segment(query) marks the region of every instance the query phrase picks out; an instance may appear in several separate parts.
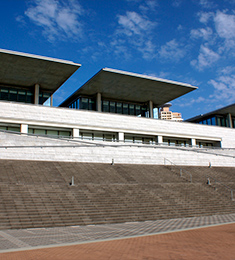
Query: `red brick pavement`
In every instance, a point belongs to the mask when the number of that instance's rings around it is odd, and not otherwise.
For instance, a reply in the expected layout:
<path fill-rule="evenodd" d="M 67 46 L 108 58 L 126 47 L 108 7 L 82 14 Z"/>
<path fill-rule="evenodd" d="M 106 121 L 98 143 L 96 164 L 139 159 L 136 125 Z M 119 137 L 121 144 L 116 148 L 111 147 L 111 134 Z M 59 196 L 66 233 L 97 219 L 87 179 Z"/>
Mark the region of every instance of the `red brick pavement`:
<path fill-rule="evenodd" d="M 0 254 L 0 260 L 37 260 L 41 259 L 50 260 L 50 259 L 57 260 L 107 260 L 134 260 L 175 259 L 200 259 L 227 260 L 225 259 L 235 260 L 235 224 L 228 224 L 226 225 L 183 231 L 156 235 L 133 238 L 116 240 L 104 242 L 97 242 L 78 245 L 66 246 L 50 248 L 4 253 Z"/>

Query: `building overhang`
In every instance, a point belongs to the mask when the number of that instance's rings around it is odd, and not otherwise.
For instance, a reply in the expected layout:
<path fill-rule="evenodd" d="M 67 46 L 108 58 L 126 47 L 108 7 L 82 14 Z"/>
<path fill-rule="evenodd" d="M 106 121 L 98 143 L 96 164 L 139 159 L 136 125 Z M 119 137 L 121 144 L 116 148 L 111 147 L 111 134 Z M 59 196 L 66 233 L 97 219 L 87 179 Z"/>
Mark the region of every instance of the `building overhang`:
<path fill-rule="evenodd" d="M 53 93 L 78 69 L 81 65 L 70 61 L 58 59 L 18 52 L 0 49 L 0 85 L 17 86 L 17 87 L 32 88 L 35 84 L 39 84 L 41 89 Z"/>
<path fill-rule="evenodd" d="M 230 114 L 231 114 L 231 116 L 235 117 L 235 103 L 231 104 L 231 105 L 215 110 L 208 113 L 199 115 L 188 119 L 184 121 L 191 122 L 195 122 L 200 121 L 209 117 L 215 116 L 216 115 L 220 115 L 224 116 Z"/>
<path fill-rule="evenodd" d="M 182 83 L 177 82 L 139 74 L 122 71 L 108 68 L 103 68 L 88 81 L 80 88 L 61 104 L 60 106 L 66 106 L 70 104 L 75 98 L 81 95 L 86 95 L 91 96 L 96 94 L 101 93 L 103 99 L 118 100 L 142 103 L 151 100 L 155 106 L 160 106 L 172 100 L 190 92 L 198 88 L 188 84 Z"/>

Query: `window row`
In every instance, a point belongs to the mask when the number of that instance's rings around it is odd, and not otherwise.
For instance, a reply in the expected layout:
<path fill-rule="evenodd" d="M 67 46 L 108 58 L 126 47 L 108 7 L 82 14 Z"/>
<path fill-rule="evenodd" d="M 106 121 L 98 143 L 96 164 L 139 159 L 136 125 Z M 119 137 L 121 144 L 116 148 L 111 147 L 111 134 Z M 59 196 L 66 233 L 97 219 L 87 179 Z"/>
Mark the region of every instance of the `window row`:
<path fill-rule="evenodd" d="M 118 133 L 110 132 L 91 131 L 85 130 L 80 130 L 79 134 L 79 138 L 83 140 L 94 140 L 99 141 L 118 142 Z M 42 135 L 55 136 L 71 138 L 72 134 L 72 129 L 67 129 L 39 128 L 35 126 L 29 126 L 28 131 L 29 134 Z M 152 144 L 153 145 L 158 144 L 158 136 L 153 136 L 129 134 L 124 134 L 124 143 L 148 144 Z M 163 145 L 174 146 L 189 147 L 191 144 L 191 139 L 186 138 L 163 137 Z M 196 146 L 201 148 L 204 147 L 220 147 L 221 145 L 219 141 L 196 140 Z M 0 124 L 0 130 L 5 130 L 9 131 L 20 132 L 20 126 L 11 124 L 12 125 L 8 125 Z"/>
<path fill-rule="evenodd" d="M 198 122 L 199 124 L 212 125 L 216 126 L 217 124 L 217 126 L 230 127 L 229 120 L 227 116 L 221 117 L 223 116 L 212 116 L 214 117 L 208 118 Z M 235 127 L 235 118 L 232 118 L 232 125 L 234 129 Z"/>
<path fill-rule="evenodd" d="M 136 104 L 130 103 L 120 102 L 116 101 L 102 100 L 101 103 L 101 108 L 102 112 L 119 113 L 117 114 L 133 115 L 145 117 L 149 117 L 149 113 L 147 105 Z M 80 109 L 91 110 L 95 111 L 96 109 L 96 100 L 93 98 L 81 97 L 79 98 L 69 105 L 69 108 Z"/>
<path fill-rule="evenodd" d="M 19 88 L 4 87 L 0 86 L 0 100 L 13 101 L 33 104 L 34 102 L 34 91 L 30 90 L 27 90 Z M 39 94 L 39 104 L 42 104 L 51 96 L 50 93 L 40 91 Z"/>

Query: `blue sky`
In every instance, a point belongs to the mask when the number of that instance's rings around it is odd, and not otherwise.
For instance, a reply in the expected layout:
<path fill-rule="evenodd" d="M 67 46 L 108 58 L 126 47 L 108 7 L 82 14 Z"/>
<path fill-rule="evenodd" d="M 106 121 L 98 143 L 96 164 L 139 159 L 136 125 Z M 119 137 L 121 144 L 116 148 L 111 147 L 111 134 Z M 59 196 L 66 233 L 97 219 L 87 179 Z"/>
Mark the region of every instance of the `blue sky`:
<path fill-rule="evenodd" d="M 149 75 L 191 84 L 198 87 L 198 89 L 172 102 L 172 110 L 182 113 L 184 119 L 228 105 L 235 102 L 235 0 L 97 0 L 77 0 L 73 1 L 51 0 L 1 0 L 0 5 L 0 48 L 70 60 L 83 65 L 54 95 L 54 106 L 59 104 L 103 67 L 107 67 L 132 72 Z"/>

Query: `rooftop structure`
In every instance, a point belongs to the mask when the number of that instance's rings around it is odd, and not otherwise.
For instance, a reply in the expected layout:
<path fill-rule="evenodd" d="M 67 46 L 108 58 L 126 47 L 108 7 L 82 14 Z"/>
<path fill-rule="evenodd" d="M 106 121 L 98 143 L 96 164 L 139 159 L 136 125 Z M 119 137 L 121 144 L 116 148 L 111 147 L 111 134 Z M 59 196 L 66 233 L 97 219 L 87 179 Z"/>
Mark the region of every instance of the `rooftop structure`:
<path fill-rule="evenodd" d="M 78 109 L 96 110 L 97 111 L 134 115 L 148 117 L 153 117 L 153 109 L 157 108 L 166 103 L 198 88 L 191 85 L 144 75 L 106 68 L 103 68 L 67 99 L 59 105 L 62 107 L 68 107 Z"/>
<path fill-rule="evenodd" d="M 231 104 L 231 105 L 215 110 L 208 113 L 199 115 L 195 117 L 186 120 L 186 121 L 194 123 L 202 124 L 207 125 L 213 125 L 225 127 L 235 128 L 235 103 Z"/>
<path fill-rule="evenodd" d="M 38 104 L 42 104 L 65 82 L 81 65 L 70 61 L 58 59 L 18 52 L 0 49 L 0 100 L 4 100 Z"/>

